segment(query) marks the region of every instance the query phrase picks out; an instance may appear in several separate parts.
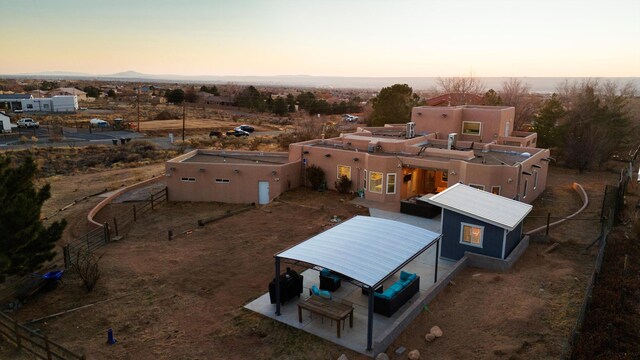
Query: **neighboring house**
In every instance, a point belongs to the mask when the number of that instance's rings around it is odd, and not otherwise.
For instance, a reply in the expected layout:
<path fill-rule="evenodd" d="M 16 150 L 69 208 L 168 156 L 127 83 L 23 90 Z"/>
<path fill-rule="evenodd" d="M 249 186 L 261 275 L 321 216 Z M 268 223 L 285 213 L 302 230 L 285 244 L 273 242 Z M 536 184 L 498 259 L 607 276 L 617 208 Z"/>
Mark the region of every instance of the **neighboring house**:
<path fill-rule="evenodd" d="M 10 117 L 5 114 L 6 113 L 0 112 L 0 133 L 11 133 L 12 129 L 10 121 Z"/>
<path fill-rule="evenodd" d="M 205 92 L 201 91 L 197 93 L 200 101 L 208 104 L 222 106 L 231 106 L 235 103 L 232 98 L 223 96 L 218 96 Z"/>
<path fill-rule="evenodd" d="M 75 95 L 76 96 L 78 101 L 83 101 L 87 100 L 87 96 L 85 91 L 79 90 L 75 88 L 56 88 L 58 89 L 51 90 L 49 93 L 50 96 L 71 96 Z"/>
<path fill-rule="evenodd" d="M 483 101 L 483 97 L 475 94 L 465 93 L 447 93 L 425 100 L 425 105 L 430 106 L 447 106 L 470 105 L 481 105 Z"/>
<path fill-rule="evenodd" d="M 78 101 L 76 96 L 54 96 L 50 98 L 37 98 L 22 100 L 21 103 L 22 110 L 26 112 L 76 112 L 78 109 Z"/>
<path fill-rule="evenodd" d="M 550 150 L 536 148 L 537 133 L 514 132 L 512 126 L 515 111 L 514 107 L 485 106 L 431 107 L 424 106 L 413 108 L 411 123 L 373 127 L 359 127 L 355 133 L 341 134 L 340 138 L 318 139 L 290 144 L 287 164 L 297 164 L 300 179 L 291 179 L 292 187 L 303 182 L 306 168 L 312 165 L 319 167 L 325 172 L 326 186 L 332 190 L 337 179 L 344 175 L 352 181 L 351 190 L 372 201 L 397 204 L 429 194 L 440 193 L 453 184 L 462 183 L 488 192 L 524 202 L 530 203 L 545 190 Z M 209 191 L 211 182 L 207 180 L 199 185 L 191 185 L 189 201 L 213 201 L 199 195 L 204 191 Z M 205 164 L 202 169 L 213 178 L 227 166 L 218 162 Z M 182 193 L 183 183 L 168 183 L 170 193 Z M 251 174 L 259 168 L 248 162 L 242 169 L 242 174 Z M 174 167 L 179 173 L 184 165 L 174 159 L 167 162 L 167 168 Z M 227 191 L 237 193 L 245 192 L 244 187 L 231 183 Z M 173 199 L 187 198 L 186 194 Z"/>
<path fill-rule="evenodd" d="M 33 98 L 43 98 L 48 96 L 48 92 L 43 90 L 34 90 L 29 92 L 29 94 L 31 94 Z"/>
<path fill-rule="evenodd" d="M 454 260 L 459 260 L 464 256 L 466 251 L 505 260 L 522 240 L 522 224 L 526 216 L 532 209 L 531 205 L 479 190 L 463 184 L 457 183 L 444 191 L 424 200 L 427 202 L 442 208 L 441 231 L 443 235 L 440 253 L 442 257 Z"/>
<path fill-rule="evenodd" d="M 27 99 L 31 99 L 34 97 L 30 94 L 0 94 L 0 108 L 6 109 L 12 111 L 22 111 L 22 105 L 21 101 Z"/>

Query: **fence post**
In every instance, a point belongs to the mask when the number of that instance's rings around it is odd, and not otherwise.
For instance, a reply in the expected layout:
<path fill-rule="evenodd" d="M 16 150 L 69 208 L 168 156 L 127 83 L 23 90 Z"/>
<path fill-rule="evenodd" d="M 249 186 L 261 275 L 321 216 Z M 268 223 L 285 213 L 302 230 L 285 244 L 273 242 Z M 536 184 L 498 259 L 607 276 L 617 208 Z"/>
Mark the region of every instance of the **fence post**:
<path fill-rule="evenodd" d="M 69 246 L 68 244 L 63 247 L 63 253 L 65 268 L 67 271 L 71 266 L 70 255 L 70 251 Z"/>
<path fill-rule="evenodd" d="M 52 360 L 52 355 L 50 349 L 48 338 L 48 336 L 46 335 L 44 335 L 45 348 L 47 355 L 47 360 Z"/>
<path fill-rule="evenodd" d="M 134 221 L 137 221 L 136 210 L 135 203 L 133 206 L 133 215 Z"/>
<path fill-rule="evenodd" d="M 117 219 L 115 216 L 113 219 L 114 225 L 115 235 L 118 236 L 119 236 L 117 223 Z"/>
<path fill-rule="evenodd" d="M 104 227 L 104 242 L 105 244 L 109 242 L 110 241 L 110 237 L 109 226 L 108 222 L 105 222 Z"/>
<path fill-rule="evenodd" d="M 21 338 L 19 332 L 19 328 L 18 321 L 14 319 L 14 330 L 16 339 L 16 343 L 19 351 L 21 348 Z"/>
<path fill-rule="evenodd" d="M 165 202 L 169 203 L 168 202 L 168 188 L 169 187 L 165 186 Z"/>
<path fill-rule="evenodd" d="M 550 218 L 551 214 L 549 211 L 547 217 L 546 232 L 546 236 L 550 235 L 549 234 L 550 222 Z"/>
<path fill-rule="evenodd" d="M 152 193 L 150 197 L 151 207 L 152 210 L 154 210 L 154 194 Z"/>

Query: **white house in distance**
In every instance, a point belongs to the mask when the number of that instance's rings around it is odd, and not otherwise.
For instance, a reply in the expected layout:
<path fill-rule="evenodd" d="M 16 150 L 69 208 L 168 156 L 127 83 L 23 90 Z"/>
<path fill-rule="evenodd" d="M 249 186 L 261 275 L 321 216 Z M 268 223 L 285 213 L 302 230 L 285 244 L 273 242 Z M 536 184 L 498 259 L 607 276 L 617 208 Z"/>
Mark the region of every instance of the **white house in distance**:
<path fill-rule="evenodd" d="M 77 95 L 70 96 L 54 96 L 50 98 L 39 98 L 25 99 L 21 100 L 22 106 L 22 110 L 25 112 L 75 112 L 79 109 Z"/>
<path fill-rule="evenodd" d="M 12 133 L 10 119 L 5 113 L 1 112 L 0 113 L 0 133 Z"/>
<path fill-rule="evenodd" d="M 83 101 L 87 100 L 87 96 L 86 92 L 83 91 L 75 88 L 58 88 L 49 92 L 49 96 L 71 96 L 75 95 L 79 101 Z"/>

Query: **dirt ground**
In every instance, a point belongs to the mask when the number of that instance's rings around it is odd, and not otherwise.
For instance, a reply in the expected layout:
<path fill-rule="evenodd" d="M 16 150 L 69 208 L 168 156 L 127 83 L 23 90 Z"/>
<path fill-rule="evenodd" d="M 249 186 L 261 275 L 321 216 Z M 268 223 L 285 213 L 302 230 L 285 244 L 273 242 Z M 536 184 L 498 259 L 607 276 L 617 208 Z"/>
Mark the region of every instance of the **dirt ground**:
<path fill-rule="evenodd" d="M 430 359 L 462 359 L 473 358 L 536 359 L 561 358 L 568 349 L 568 339 L 576 320 L 590 275 L 594 265 L 596 249 L 584 250 L 600 233 L 599 216 L 605 185 L 614 183 L 618 175 L 607 172 L 593 172 L 578 174 L 575 170 L 553 167 L 549 173 L 546 192 L 534 202 L 534 209 L 525 222 L 525 231 L 535 228 L 545 223 L 547 213 L 551 212 L 552 219 L 572 214 L 582 206 L 580 200 L 571 187 L 572 181 L 583 185 L 590 199 L 589 205 L 575 220 L 566 222 L 550 230 L 550 239 L 544 239 L 542 235 L 534 236 L 528 249 L 510 271 L 503 273 L 473 268 L 465 268 L 454 280 L 400 336 L 388 351 L 389 356 L 399 346 L 418 350 Z M 444 336 L 431 343 L 425 342 L 424 335 L 436 324 L 443 330 Z M 555 251 L 544 253 L 552 242 L 561 243 Z"/>
<path fill-rule="evenodd" d="M 185 123 L 185 127 L 188 129 L 205 129 L 225 131 L 229 130 L 242 123 L 236 123 L 221 119 L 188 119 Z M 141 122 L 140 127 L 142 131 L 153 130 L 178 129 L 182 129 L 182 119 L 178 120 L 158 120 Z M 255 131 L 266 131 L 279 130 L 278 128 L 263 126 L 254 126 Z"/>
<path fill-rule="evenodd" d="M 25 321 L 79 306 L 107 300 L 92 307 L 66 314 L 35 325 L 54 340 L 85 354 L 90 359 L 214 359 L 335 359 L 344 352 L 351 359 L 365 359 L 361 355 L 243 309 L 243 305 L 267 291 L 267 285 L 273 276 L 273 254 L 314 235 L 329 226 L 331 216 L 347 217 L 368 213 L 367 209 L 356 207 L 334 192 L 321 193 L 299 189 L 285 194 L 277 201 L 264 208 L 256 208 L 199 228 L 196 220 L 238 209 L 238 205 L 210 203 L 182 203 L 168 204 L 145 216 L 123 240 L 105 247 L 101 262 L 103 276 L 94 292 L 87 295 L 76 278 L 69 275 L 58 289 L 38 295 L 11 316 Z M 550 210 L 553 217 L 569 215 L 580 207 L 580 200 L 570 186 L 574 180 L 583 185 L 590 196 L 590 205 L 579 218 L 552 229 L 550 236 L 561 245 L 553 252 L 545 253 L 548 243 L 533 242 L 511 271 L 499 273 L 470 268 L 464 270 L 400 336 L 388 351 L 390 357 L 398 346 L 420 350 L 423 357 L 448 359 L 465 358 L 557 358 L 562 355 L 579 309 L 594 260 L 593 251 L 582 251 L 597 236 L 599 229 L 598 217 L 605 183 L 612 183 L 618 174 L 605 172 L 578 173 L 572 170 L 552 168 L 545 194 L 534 203 L 536 208 L 524 225 L 528 230 L 543 224 Z M 111 171 L 57 179 L 53 184 L 54 198 L 46 206 L 45 213 L 59 208 L 73 199 L 100 190 L 101 178 L 116 186 L 160 171 L 160 165 L 140 169 L 136 175 Z M 98 200 L 92 198 L 72 207 L 70 232 L 82 228 L 87 210 Z M 431 343 L 425 343 L 424 334 L 435 324 L 442 328 L 444 336 Z M 113 328 L 118 343 L 112 346 L 105 345 L 107 328 Z M 172 241 L 166 240 L 169 228 L 178 236 Z M 107 217 L 118 209 L 114 206 L 100 215 Z"/>

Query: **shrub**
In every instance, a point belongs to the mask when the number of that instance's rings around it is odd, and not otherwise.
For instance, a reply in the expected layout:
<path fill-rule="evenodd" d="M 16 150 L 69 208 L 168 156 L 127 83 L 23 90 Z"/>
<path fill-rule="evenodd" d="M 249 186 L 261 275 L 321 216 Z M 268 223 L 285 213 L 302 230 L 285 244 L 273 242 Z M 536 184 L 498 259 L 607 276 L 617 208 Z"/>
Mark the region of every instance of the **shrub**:
<path fill-rule="evenodd" d="M 335 187 L 338 192 L 342 194 L 346 194 L 347 193 L 351 190 L 352 182 L 346 175 L 342 175 L 335 183 Z"/>
<path fill-rule="evenodd" d="M 75 261 L 72 265 L 72 270 L 78 274 L 87 292 L 91 292 L 95 287 L 101 275 L 99 266 L 99 262 L 102 256 L 98 257 L 96 255 L 85 250 L 77 253 Z"/>
<path fill-rule="evenodd" d="M 306 171 L 306 176 L 313 189 L 320 190 L 322 185 L 325 181 L 325 174 L 323 170 L 315 165 L 310 165 L 312 166 L 307 167 L 305 171 Z"/>
<path fill-rule="evenodd" d="M 167 110 L 163 110 L 155 116 L 154 120 L 167 120 L 178 119 L 181 117 Z"/>

